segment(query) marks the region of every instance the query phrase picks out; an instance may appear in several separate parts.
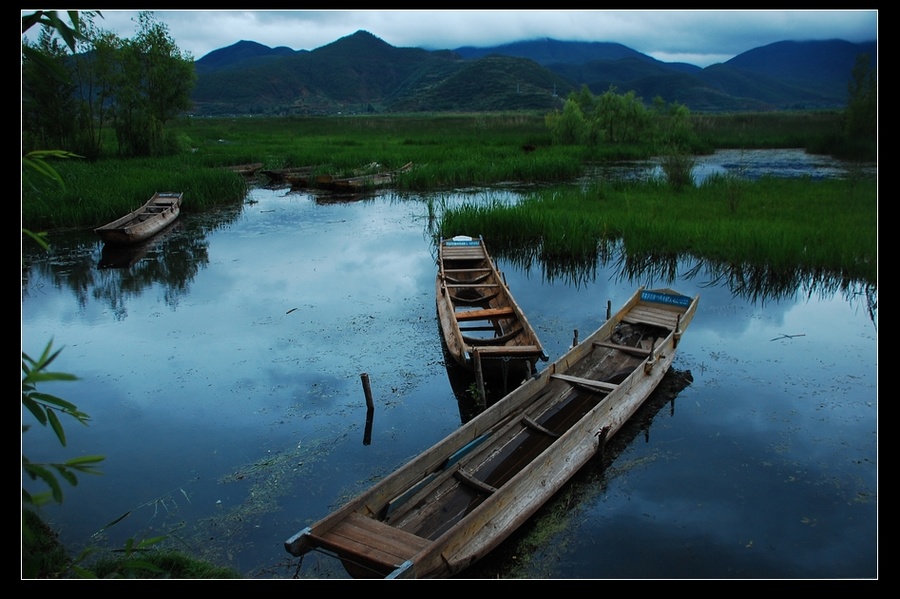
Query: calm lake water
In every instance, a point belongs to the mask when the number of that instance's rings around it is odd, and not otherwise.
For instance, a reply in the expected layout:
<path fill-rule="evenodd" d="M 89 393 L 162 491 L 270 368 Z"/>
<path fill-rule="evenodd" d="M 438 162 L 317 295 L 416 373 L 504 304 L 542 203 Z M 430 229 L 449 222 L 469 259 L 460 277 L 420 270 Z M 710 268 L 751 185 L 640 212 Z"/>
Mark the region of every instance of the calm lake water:
<path fill-rule="evenodd" d="M 428 207 L 501 198 L 516 201 L 516 192 L 485 190 L 430 196 L 385 193 L 352 203 L 285 189 L 256 188 L 242 206 L 201 214 L 184 213 L 174 227 L 133 255 L 110 255 L 89 231 L 54 235 L 51 255 L 25 248 L 22 282 L 22 350 L 36 357 L 50 340 L 62 351 L 52 370 L 76 373 L 80 380 L 38 387 L 76 404 L 92 417 L 88 427 L 64 420 L 69 445 L 62 449 L 51 432 L 36 424 L 22 436 L 23 452 L 33 461 L 59 461 L 81 455 L 105 454 L 101 476 L 80 475 L 78 487 L 64 486 L 65 502 L 42 510 L 73 554 L 88 543 L 120 548 L 126 539 L 168 535 L 176 547 L 254 578 L 347 578 L 340 563 L 321 553 L 294 558 L 283 549 L 283 541 L 448 434 L 471 414 L 471 404 L 454 392 L 460 383 L 443 356 L 434 300 L 435 255 Z M 581 273 L 561 273 L 548 266 L 494 256 L 553 361 L 568 349 L 577 330 L 584 338 L 641 285 L 674 288 L 687 295 L 700 294 L 700 307 L 681 344 L 671 375 L 690 382 L 672 401 L 656 397 L 616 438 L 605 459 L 597 458 L 497 551 L 465 573 L 463 578 L 873 578 L 878 576 L 878 463 L 877 290 L 799 276 L 779 281 L 691 260 L 643 265 L 635 257 L 613 256 Z M 361 374 L 369 376 L 375 407 L 368 430 Z"/>

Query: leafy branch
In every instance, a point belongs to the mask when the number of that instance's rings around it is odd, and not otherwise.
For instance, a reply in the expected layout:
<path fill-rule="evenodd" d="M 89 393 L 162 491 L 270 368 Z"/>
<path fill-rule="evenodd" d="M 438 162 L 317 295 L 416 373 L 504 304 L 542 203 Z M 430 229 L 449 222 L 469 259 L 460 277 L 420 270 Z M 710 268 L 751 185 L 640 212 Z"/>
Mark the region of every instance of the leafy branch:
<path fill-rule="evenodd" d="M 62 446 L 67 446 L 65 430 L 58 414 L 62 414 L 74 418 L 82 424 L 87 425 L 90 417 L 70 402 L 50 394 L 37 391 L 37 384 L 58 381 L 71 381 L 78 380 L 76 376 L 67 373 L 50 371 L 49 367 L 62 350 L 52 351 L 52 341 L 50 341 L 37 361 L 22 351 L 22 404 L 35 418 L 42 425 L 51 427 Z M 101 474 L 94 466 L 104 460 L 103 456 L 84 456 L 73 458 L 61 463 L 34 463 L 23 454 L 22 461 L 24 470 L 31 480 L 41 480 L 51 489 L 47 492 L 33 495 L 23 488 L 22 492 L 24 504 L 42 505 L 51 499 L 59 503 L 63 501 L 62 487 L 57 476 L 65 480 L 74 487 L 78 484 L 76 473 L 91 474 Z M 29 430 L 30 426 L 22 424 L 23 433 Z"/>

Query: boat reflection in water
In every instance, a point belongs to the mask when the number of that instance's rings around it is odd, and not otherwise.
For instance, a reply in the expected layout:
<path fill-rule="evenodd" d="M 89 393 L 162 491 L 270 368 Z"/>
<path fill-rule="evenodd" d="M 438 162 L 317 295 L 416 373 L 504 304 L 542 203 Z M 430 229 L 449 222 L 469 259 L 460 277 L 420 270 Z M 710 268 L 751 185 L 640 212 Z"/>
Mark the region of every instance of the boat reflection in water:
<path fill-rule="evenodd" d="M 102 249 L 100 259 L 97 266 L 101 269 L 120 268 L 129 268 L 146 256 L 150 248 L 154 244 L 147 243 L 136 246 L 121 246 L 105 244 Z"/>

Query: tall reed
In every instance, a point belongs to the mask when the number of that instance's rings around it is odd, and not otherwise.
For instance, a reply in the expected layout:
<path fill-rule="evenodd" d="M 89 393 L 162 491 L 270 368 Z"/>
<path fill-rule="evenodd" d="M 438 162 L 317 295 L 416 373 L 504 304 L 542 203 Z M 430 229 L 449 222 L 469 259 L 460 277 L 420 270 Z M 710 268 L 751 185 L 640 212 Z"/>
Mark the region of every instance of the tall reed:
<path fill-rule="evenodd" d="M 814 270 L 826 270 L 856 279 L 877 283 L 877 181 L 863 181 L 766 178 L 743 186 L 739 206 L 729 202 L 728 179 L 712 178 L 699 187 L 689 187 L 676 192 L 671 187 L 653 180 L 624 186 L 599 185 L 548 189 L 534 192 L 517 204 L 490 202 L 452 207 L 438 216 L 437 234 L 448 237 L 461 232 L 484 235 L 499 249 L 530 244 L 546 257 L 563 256 L 574 257 L 595 255 L 605 243 L 620 241 L 627 252 L 639 255 L 685 255 L 731 263 L 754 263 L 777 269 L 798 267 Z"/>

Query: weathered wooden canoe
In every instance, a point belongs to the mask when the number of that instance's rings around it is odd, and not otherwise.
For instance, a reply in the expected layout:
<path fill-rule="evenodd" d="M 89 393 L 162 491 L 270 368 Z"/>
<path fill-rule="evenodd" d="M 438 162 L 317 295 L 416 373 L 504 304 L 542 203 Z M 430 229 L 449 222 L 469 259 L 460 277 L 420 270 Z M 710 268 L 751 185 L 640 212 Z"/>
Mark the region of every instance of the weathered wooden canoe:
<path fill-rule="evenodd" d="M 248 163 L 244 164 L 232 165 L 222 167 L 226 170 L 232 171 L 245 177 L 252 177 L 258 173 L 263 167 L 263 163 Z"/>
<path fill-rule="evenodd" d="M 305 166 L 301 167 L 291 167 L 280 169 L 275 169 L 261 170 L 260 173 L 268 178 L 270 184 L 290 183 L 292 186 L 301 187 L 306 185 L 315 167 L 311 166 Z"/>
<path fill-rule="evenodd" d="M 400 173 L 410 171 L 413 165 L 411 161 L 403 166 L 395 170 L 391 171 L 379 172 L 344 178 L 335 178 L 327 176 L 321 176 L 317 178 L 316 183 L 318 187 L 338 192 L 357 193 L 362 191 L 386 187 L 393 184 L 397 175 Z"/>
<path fill-rule="evenodd" d="M 338 557 L 352 577 L 433 578 L 456 575 L 495 548 L 552 496 L 624 425 L 661 381 L 674 360 L 677 345 L 696 312 L 699 297 L 689 298 L 669 289 L 649 291 L 640 287 L 619 312 L 555 362 L 423 453 L 339 509 L 284 541 L 287 552 L 297 557 L 315 549 Z"/>
<path fill-rule="evenodd" d="M 183 192 L 156 192 L 142 207 L 118 219 L 100 227 L 95 228 L 94 232 L 106 243 L 116 245 L 124 245 L 137 243 L 145 240 L 160 232 L 173 222 L 179 215 L 183 196 Z"/>
<path fill-rule="evenodd" d="M 512 367 L 525 377 L 534 373 L 536 361 L 549 359 L 536 333 L 510 291 L 506 282 L 488 253 L 483 239 L 466 236 L 457 236 L 450 239 L 441 239 L 438 248 L 438 271 L 436 279 L 436 304 L 443 340 L 449 353 L 460 365 L 477 375 L 487 372 L 494 373 Z"/>

